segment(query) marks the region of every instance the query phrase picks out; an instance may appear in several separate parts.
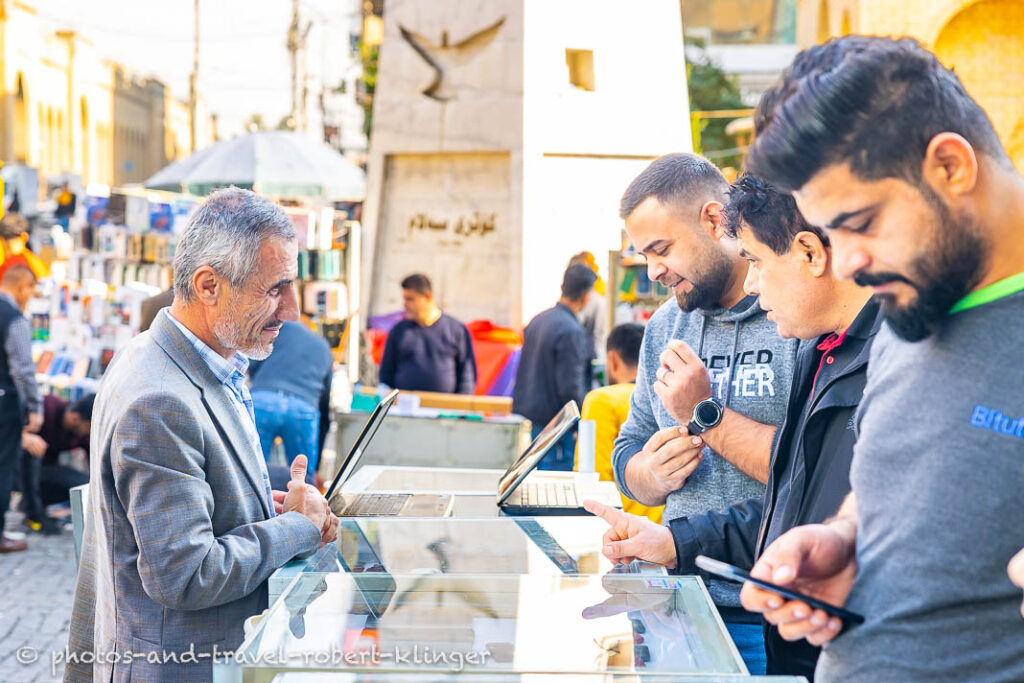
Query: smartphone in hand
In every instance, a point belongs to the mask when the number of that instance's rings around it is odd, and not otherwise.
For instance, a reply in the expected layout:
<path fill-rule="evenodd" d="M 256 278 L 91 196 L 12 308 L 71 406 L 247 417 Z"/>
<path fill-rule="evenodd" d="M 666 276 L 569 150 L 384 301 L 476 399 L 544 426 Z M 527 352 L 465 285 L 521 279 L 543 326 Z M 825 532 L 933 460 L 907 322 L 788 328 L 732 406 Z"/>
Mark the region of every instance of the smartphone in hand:
<path fill-rule="evenodd" d="M 778 594 L 786 598 L 804 602 L 812 608 L 819 609 L 850 623 L 859 624 L 865 621 L 864 617 L 859 614 L 803 594 L 797 591 L 760 579 L 752 577 L 748 572 L 733 565 L 709 558 L 699 554 L 695 559 L 696 566 L 709 573 L 724 579 L 739 583 L 750 582 L 764 589 Z"/>

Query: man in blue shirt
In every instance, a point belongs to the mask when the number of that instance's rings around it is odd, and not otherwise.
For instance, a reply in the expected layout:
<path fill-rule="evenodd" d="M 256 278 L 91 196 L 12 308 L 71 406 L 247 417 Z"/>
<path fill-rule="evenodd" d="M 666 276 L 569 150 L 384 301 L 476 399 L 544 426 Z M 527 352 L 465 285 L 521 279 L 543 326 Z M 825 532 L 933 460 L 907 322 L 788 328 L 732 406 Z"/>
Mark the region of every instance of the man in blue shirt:
<path fill-rule="evenodd" d="M 476 386 L 476 365 L 470 333 L 461 322 L 441 311 L 434 299 L 430 280 L 424 274 L 411 274 L 401 281 L 405 319 L 396 324 L 388 335 L 379 371 L 380 382 L 396 389 L 411 391 L 425 391 L 447 393 L 473 394 Z"/>
<path fill-rule="evenodd" d="M 269 462 L 274 439 L 281 437 L 289 466 L 299 454 L 307 455 L 308 471 L 311 476 L 315 475 L 320 454 L 330 422 L 329 401 L 333 370 L 333 358 L 326 340 L 300 322 L 284 321 L 270 356 L 261 361 L 250 361 L 249 370 L 251 381 L 250 390 L 253 402 L 255 421 L 264 457 Z"/>

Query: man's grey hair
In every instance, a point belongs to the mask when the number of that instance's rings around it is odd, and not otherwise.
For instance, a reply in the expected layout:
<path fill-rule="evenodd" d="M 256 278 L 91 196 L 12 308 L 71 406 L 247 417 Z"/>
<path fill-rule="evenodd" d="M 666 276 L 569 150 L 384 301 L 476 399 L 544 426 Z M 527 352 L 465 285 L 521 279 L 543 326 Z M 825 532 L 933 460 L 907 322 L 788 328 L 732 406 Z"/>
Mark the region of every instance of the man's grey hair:
<path fill-rule="evenodd" d="M 654 161 L 632 181 L 620 201 L 620 218 L 626 220 L 643 201 L 653 196 L 662 204 L 685 211 L 694 206 L 700 207 L 710 200 L 725 204 L 729 183 L 714 164 L 699 155 L 688 153 L 677 153 L 663 156 Z"/>
<path fill-rule="evenodd" d="M 290 219 L 280 207 L 269 200 L 248 190 L 232 187 L 215 192 L 193 213 L 177 243 L 174 259 L 174 295 L 185 302 L 193 301 L 196 295 L 192 282 L 195 271 L 208 265 L 228 280 L 232 287 L 240 287 L 248 280 L 257 266 L 261 244 L 268 239 L 294 240 L 296 235 Z"/>

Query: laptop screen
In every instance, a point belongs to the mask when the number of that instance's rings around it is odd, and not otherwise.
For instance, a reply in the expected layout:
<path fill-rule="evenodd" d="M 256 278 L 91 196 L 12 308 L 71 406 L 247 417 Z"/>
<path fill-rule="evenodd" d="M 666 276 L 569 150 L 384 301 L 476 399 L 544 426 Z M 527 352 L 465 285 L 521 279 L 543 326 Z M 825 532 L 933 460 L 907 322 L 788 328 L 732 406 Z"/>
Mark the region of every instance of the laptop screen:
<path fill-rule="evenodd" d="M 573 426 L 580 418 L 579 410 L 575 401 L 569 401 L 547 425 L 525 451 L 509 468 L 501 477 L 498 489 L 498 504 L 502 503 L 528 474 L 537 466 L 546 454 Z"/>
<path fill-rule="evenodd" d="M 365 425 L 357 437 L 353 445 L 342 462 L 335 477 L 326 493 L 325 497 L 330 501 L 332 495 L 353 473 L 360 458 L 398 395 L 398 390 L 393 390 L 383 398 L 374 409 Z"/>

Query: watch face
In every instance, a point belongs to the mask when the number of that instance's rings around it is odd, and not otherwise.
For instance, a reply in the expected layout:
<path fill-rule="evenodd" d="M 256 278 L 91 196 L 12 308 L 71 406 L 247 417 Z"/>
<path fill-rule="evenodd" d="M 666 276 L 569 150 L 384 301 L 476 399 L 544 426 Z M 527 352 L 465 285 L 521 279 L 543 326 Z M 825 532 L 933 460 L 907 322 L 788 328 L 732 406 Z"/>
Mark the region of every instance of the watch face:
<path fill-rule="evenodd" d="M 715 425 L 720 418 L 721 410 L 717 405 L 710 401 L 704 401 L 696 406 L 696 418 L 703 426 Z"/>

